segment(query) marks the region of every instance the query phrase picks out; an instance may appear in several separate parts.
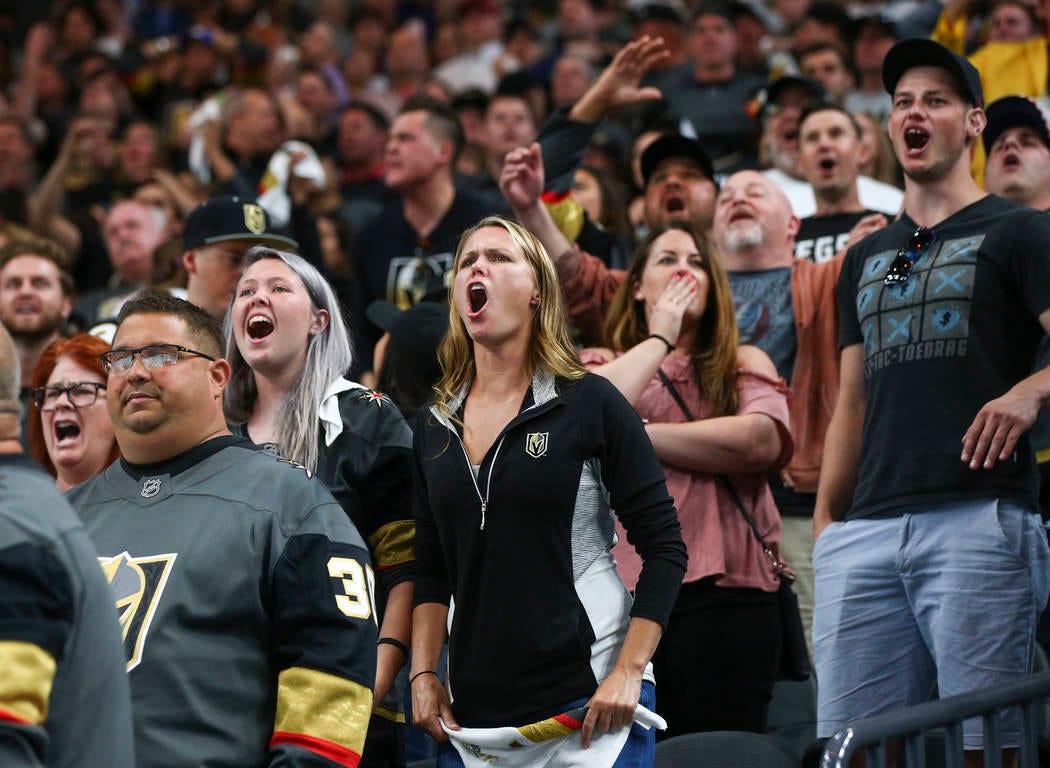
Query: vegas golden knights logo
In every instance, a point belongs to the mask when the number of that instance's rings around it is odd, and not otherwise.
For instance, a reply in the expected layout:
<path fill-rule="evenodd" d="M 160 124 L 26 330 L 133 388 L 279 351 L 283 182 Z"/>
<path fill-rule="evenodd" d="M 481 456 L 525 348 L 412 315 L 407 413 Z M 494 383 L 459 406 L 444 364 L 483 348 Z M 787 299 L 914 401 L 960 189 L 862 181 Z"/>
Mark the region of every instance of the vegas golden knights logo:
<path fill-rule="evenodd" d="M 251 232 L 258 235 L 263 233 L 266 227 L 265 214 L 263 210 L 260 206 L 253 204 L 246 204 L 243 206 L 245 227 Z"/>
<path fill-rule="evenodd" d="M 173 553 L 134 558 L 126 551 L 114 557 L 100 557 L 99 560 L 115 600 L 129 672 L 140 663 L 150 624 L 154 616 L 177 555 Z"/>
<path fill-rule="evenodd" d="M 528 433 L 526 437 L 526 453 L 533 458 L 539 458 L 546 455 L 548 446 L 548 437 L 549 433 L 546 432 L 542 433 Z"/>

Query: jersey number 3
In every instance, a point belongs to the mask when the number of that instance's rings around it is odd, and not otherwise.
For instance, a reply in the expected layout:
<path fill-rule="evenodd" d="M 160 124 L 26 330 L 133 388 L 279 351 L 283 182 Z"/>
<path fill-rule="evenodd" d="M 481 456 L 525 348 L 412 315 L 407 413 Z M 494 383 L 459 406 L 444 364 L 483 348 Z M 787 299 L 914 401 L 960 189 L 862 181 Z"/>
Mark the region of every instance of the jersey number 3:
<path fill-rule="evenodd" d="M 375 578 L 373 570 L 368 564 L 363 567 L 357 560 L 344 557 L 332 557 L 328 562 L 328 572 L 331 577 L 341 580 L 342 593 L 335 593 L 336 606 L 348 617 L 363 620 L 371 617 L 379 626 L 373 609 L 374 601 Z"/>

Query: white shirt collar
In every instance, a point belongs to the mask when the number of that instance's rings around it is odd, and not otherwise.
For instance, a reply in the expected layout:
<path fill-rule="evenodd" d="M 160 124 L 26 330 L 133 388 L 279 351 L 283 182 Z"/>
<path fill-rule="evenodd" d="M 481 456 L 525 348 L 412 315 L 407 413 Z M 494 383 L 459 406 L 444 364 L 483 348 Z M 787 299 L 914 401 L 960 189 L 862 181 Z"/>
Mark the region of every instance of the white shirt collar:
<path fill-rule="evenodd" d="M 321 403 L 318 409 L 318 416 L 324 426 L 326 447 L 330 447 L 342 432 L 343 428 L 343 422 L 339 410 L 338 395 L 346 391 L 357 389 L 366 389 L 363 385 L 349 380 L 343 377 L 338 377 L 328 386 L 323 395 Z"/>

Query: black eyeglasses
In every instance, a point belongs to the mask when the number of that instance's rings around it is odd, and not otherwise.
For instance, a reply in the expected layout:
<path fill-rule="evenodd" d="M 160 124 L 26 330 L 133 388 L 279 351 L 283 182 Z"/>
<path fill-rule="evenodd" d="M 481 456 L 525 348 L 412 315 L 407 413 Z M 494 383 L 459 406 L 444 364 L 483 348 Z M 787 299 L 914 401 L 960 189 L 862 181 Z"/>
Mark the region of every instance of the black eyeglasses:
<path fill-rule="evenodd" d="M 56 386 L 45 386 L 34 388 L 31 393 L 35 405 L 42 410 L 53 410 L 57 408 L 59 399 L 64 392 L 70 404 L 77 408 L 84 408 L 92 406 L 97 400 L 99 392 L 106 390 L 106 385 L 98 382 L 76 382 L 64 387 Z"/>
<path fill-rule="evenodd" d="M 148 369 L 155 369 L 176 365 L 180 353 L 196 356 L 212 361 L 216 360 L 213 356 L 175 344 L 154 344 L 142 348 L 110 350 L 100 355 L 104 369 L 108 372 L 126 372 L 133 366 L 135 357 L 139 356 L 144 366 Z"/>
<path fill-rule="evenodd" d="M 905 283 L 910 276 L 913 266 L 936 239 L 935 231 L 926 227 L 919 227 L 910 236 L 905 246 L 899 249 L 885 276 L 884 284 L 890 286 Z"/>

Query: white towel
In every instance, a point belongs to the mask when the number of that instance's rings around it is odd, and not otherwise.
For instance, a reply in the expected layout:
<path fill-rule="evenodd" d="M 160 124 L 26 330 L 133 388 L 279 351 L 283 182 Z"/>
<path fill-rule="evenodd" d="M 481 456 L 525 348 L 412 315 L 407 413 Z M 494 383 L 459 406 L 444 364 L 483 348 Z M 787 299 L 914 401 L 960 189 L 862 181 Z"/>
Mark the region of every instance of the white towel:
<path fill-rule="evenodd" d="M 580 708 L 539 722 L 520 727 L 478 728 L 464 728 L 454 731 L 441 724 L 463 761 L 465 768 L 576 768 L 608 768 L 614 764 L 629 736 L 631 724 L 613 732 L 593 735 L 589 748 L 582 749 L 579 731 L 586 713 L 586 707 Z M 647 729 L 655 726 L 662 731 L 668 726 L 662 717 L 638 704 L 633 721 Z"/>
<path fill-rule="evenodd" d="M 211 168 L 206 156 L 203 132 L 208 123 L 221 121 L 221 104 L 225 99 L 221 94 L 205 99 L 188 118 L 188 125 L 192 132 L 188 156 L 188 165 L 190 170 L 203 185 L 209 183 L 212 178 Z"/>
<path fill-rule="evenodd" d="M 325 171 L 315 151 L 306 143 L 294 140 L 285 142 L 273 155 L 259 184 L 257 201 L 269 214 L 274 228 L 285 228 L 290 220 L 291 200 L 287 190 L 290 172 L 291 156 L 292 152 L 302 152 L 305 156 L 294 167 L 295 176 L 311 181 L 317 190 L 322 190 L 326 182 Z"/>

